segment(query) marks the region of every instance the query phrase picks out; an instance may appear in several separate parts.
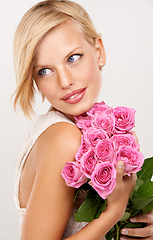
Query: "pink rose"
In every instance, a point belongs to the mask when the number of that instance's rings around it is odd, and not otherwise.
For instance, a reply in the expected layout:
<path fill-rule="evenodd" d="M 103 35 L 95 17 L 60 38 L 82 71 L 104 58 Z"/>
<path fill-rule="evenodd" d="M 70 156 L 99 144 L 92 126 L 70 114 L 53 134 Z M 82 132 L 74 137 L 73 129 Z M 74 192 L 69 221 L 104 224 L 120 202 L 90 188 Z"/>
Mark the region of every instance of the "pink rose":
<path fill-rule="evenodd" d="M 90 150 L 82 156 L 80 164 L 81 166 L 81 170 L 89 179 L 92 173 L 95 168 L 95 167 L 98 162 L 95 158 L 95 155 L 93 150 Z"/>
<path fill-rule="evenodd" d="M 141 166 L 143 165 L 144 161 L 144 157 L 141 152 L 131 147 L 127 146 L 121 146 L 117 152 L 115 161 L 115 165 L 118 161 L 124 161 L 125 165 L 125 170 L 128 175 L 130 175 L 130 173 L 135 173 L 141 170 Z"/>
<path fill-rule="evenodd" d="M 115 148 L 114 142 L 110 139 L 104 139 L 106 140 L 102 140 L 98 141 L 98 145 L 97 143 L 95 150 L 96 158 L 97 158 L 99 162 L 112 161 L 113 161 Z"/>
<path fill-rule="evenodd" d="M 135 125 L 135 112 L 136 112 L 133 108 L 121 107 L 117 107 L 113 110 L 115 117 L 115 124 L 116 132 L 125 133 L 131 130 Z"/>
<path fill-rule="evenodd" d="M 99 112 L 95 117 L 92 122 L 93 126 L 94 126 L 101 129 L 106 131 L 109 136 L 113 135 L 113 134 L 115 130 L 115 119 L 114 115 L 102 113 Z"/>
<path fill-rule="evenodd" d="M 82 129 L 82 132 L 85 132 L 88 128 L 92 127 L 91 122 L 91 120 L 84 119 L 79 121 L 76 123 L 76 124 L 78 128 Z"/>
<path fill-rule="evenodd" d="M 87 177 L 81 172 L 79 164 L 73 161 L 74 162 L 66 162 L 66 164 L 62 171 L 62 176 L 65 180 L 66 185 L 71 187 L 78 188 L 82 185 L 87 181 Z"/>
<path fill-rule="evenodd" d="M 139 143 L 138 145 L 135 141 L 135 137 L 133 135 L 129 134 L 120 134 L 116 135 L 112 135 L 114 136 L 111 138 L 115 143 L 115 147 L 117 151 L 119 147 L 122 146 L 130 146 L 137 149 L 139 148 Z"/>
<path fill-rule="evenodd" d="M 116 183 L 116 170 L 114 166 L 111 162 L 106 162 L 98 164 L 97 165 L 91 176 L 91 183 L 90 183 L 92 186 L 98 193 L 103 199 L 106 199 L 107 195 L 108 195 L 112 192 L 115 187 Z"/>
<path fill-rule="evenodd" d="M 78 149 L 77 153 L 75 154 L 75 158 L 78 163 L 80 163 L 81 159 L 83 155 L 84 154 L 90 149 L 89 145 L 85 143 L 83 136 L 82 134 L 81 139 L 81 144 Z"/>
<path fill-rule="evenodd" d="M 85 114 L 81 114 L 83 115 L 76 116 L 74 117 L 76 121 L 76 124 L 78 128 L 82 129 L 83 133 L 85 131 L 90 127 L 91 127 L 91 117 Z"/>
<path fill-rule="evenodd" d="M 110 113 L 112 112 L 112 108 L 111 108 L 103 102 L 99 103 L 95 103 L 91 109 L 87 112 L 87 116 L 88 115 L 92 117 L 94 117 L 97 113 L 101 113 L 105 112 Z"/>
<path fill-rule="evenodd" d="M 103 140 L 108 138 L 108 137 L 105 131 L 102 130 L 94 127 L 92 127 L 88 129 L 84 134 L 84 139 L 85 141 L 90 147 L 95 148 L 95 147 L 99 141 L 99 140 Z"/>

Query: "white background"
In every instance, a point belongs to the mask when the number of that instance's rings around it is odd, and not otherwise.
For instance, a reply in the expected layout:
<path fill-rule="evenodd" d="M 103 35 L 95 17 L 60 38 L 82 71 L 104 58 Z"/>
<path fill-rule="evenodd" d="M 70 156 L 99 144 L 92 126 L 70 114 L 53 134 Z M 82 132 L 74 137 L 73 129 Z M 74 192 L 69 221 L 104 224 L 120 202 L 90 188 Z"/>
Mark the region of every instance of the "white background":
<path fill-rule="evenodd" d="M 77 2 L 84 6 L 91 16 L 97 29 L 102 35 L 107 55 L 107 63 L 102 72 L 103 76 L 103 87 L 100 96 L 100 100 L 104 100 L 107 104 L 114 107 L 120 105 L 136 108 L 136 130 L 141 146 L 141 150 L 145 157 L 153 156 L 153 99 L 153 26 L 153 0 L 100 0 L 78 0 Z M 21 113 L 15 114 L 10 99 L 11 95 L 15 89 L 15 79 L 13 70 L 12 55 L 12 48 L 13 36 L 17 25 L 24 13 L 34 4 L 39 1 L 34 0 L 1 1 L 0 14 L 0 109 L 1 113 L 0 126 L 0 152 L 1 156 L 0 165 L 0 239 L 8 240 L 12 239 L 19 240 L 18 225 L 18 216 L 16 215 L 13 194 L 13 185 L 15 168 L 20 149 L 25 137 L 32 127 L 33 123 L 26 119 Z M 38 96 L 38 103 L 36 107 L 38 114 L 45 111 L 48 106 L 46 103 L 44 108 Z"/>

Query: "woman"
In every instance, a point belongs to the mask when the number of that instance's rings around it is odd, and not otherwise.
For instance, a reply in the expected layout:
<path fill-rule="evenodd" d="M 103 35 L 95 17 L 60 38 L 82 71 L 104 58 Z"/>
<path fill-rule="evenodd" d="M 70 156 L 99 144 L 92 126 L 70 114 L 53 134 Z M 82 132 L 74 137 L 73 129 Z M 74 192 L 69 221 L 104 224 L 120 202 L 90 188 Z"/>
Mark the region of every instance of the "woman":
<path fill-rule="evenodd" d="M 14 41 L 14 50 L 16 74 L 18 86 L 14 103 L 16 108 L 18 102 L 26 116 L 30 116 L 33 111 L 32 103 L 34 99 L 35 83 L 41 93 L 43 98 L 46 97 L 52 106 L 48 112 L 39 118 L 31 134 L 29 135 L 21 156 L 18 167 L 15 193 L 17 209 L 21 220 L 21 240 L 40 239 L 48 240 L 49 239 L 80 239 L 97 240 L 102 239 L 105 235 L 122 216 L 125 210 L 129 196 L 135 184 L 136 178 L 134 174 L 129 177 L 123 177 L 124 173 L 124 166 L 123 162 L 119 162 L 117 166 L 117 183 L 115 189 L 107 198 L 107 209 L 101 214 L 99 218 L 89 223 L 75 223 L 73 216 L 73 212 L 84 198 L 84 193 L 81 194 L 73 207 L 73 201 L 75 193 L 75 189 L 67 187 L 61 175 L 61 172 L 66 162 L 74 160 L 74 157 L 80 144 L 81 133 L 74 123 L 74 115 L 79 115 L 90 109 L 96 101 L 101 85 L 101 69 L 105 65 L 106 57 L 102 40 L 100 36 L 96 31 L 89 17 L 83 8 L 74 2 L 65 0 L 60 1 L 54 0 L 40 2 L 29 10 L 22 19 L 17 29 Z M 140 236 L 151 236 L 151 230 L 146 235 L 146 230 L 151 229 L 152 225 L 147 228 L 141 229 Z M 129 230 L 130 235 L 134 235 L 134 230 Z M 136 235 L 140 230 L 136 229 Z M 117 196 L 121 196 L 119 200 Z M 127 234 L 127 230 L 123 233 Z"/>

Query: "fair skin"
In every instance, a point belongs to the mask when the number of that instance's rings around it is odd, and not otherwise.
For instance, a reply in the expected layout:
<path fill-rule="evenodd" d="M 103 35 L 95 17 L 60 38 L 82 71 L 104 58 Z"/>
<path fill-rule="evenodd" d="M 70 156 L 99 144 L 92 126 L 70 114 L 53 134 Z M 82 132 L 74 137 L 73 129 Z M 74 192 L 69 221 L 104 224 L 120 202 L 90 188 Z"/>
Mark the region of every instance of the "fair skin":
<path fill-rule="evenodd" d="M 100 37 L 97 41 L 96 46 L 92 47 L 80 33 L 81 31 L 78 25 L 73 21 L 69 21 L 69 25 L 63 24 L 54 29 L 50 31 L 47 35 L 42 41 L 37 51 L 36 60 L 34 66 L 34 78 L 38 87 L 43 94 L 54 107 L 64 113 L 72 116 L 81 114 L 91 108 L 98 96 L 101 84 L 101 76 L 98 66 L 102 60 L 105 65 L 105 53 Z M 61 99 L 65 96 L 65 95 L 79 89 L 85 89 L 85 94 L 82 101 L 78 102 L 77 104 L 69 104 Z M 41 69 L 46 70 L 45 74 L 41 70 L 41 75 L 38 75 Z"/>
<path fill-rule="evenodd" d="M 73 205 L 73 200 L 75 193 L 75 189 L 66 186 L 61 174 L 61 172 L 66 162 L 73 160 L 81 141 L 81 133 L 75 125 L 65 122 L 57 123 L 51 126 L 39 137 L 27 158 L 23 171 L 21 175 L 19 194 L 20 206 L 26 208 L 21 235 L 21 240 L 30 240 L 34 239 L 41 240 L 59 240 L 61 239 L 72 211 Z M 105 53 L 101 38 L 98 38 L 93 46 L 86 41 L 77 24 L 73 21 L 67 21 L 49 32 L 38 46 L 35 59 L 33 76 L 39 89 L 52 105 L 57 110 L 62 112 L 72 120 L 74 115 L 78 115 L 88 110 L 96 101 L 99 91 L 101 83 L 101 76 L 99 68 L 100 61 L 105 65 Z M 130 177 L 123 177 L 124 173 L 124 166 L 117 166 L 117 183 L 113 192 L 107 197 L 107 209 L 101 214 L 99 219 L 94 220 L 77 233 L 66 239 L 97 240 L 101 239 L 122 216 L 125 210 L 129 196 L 135 184 L 136 177 L 133 173 Z"/>

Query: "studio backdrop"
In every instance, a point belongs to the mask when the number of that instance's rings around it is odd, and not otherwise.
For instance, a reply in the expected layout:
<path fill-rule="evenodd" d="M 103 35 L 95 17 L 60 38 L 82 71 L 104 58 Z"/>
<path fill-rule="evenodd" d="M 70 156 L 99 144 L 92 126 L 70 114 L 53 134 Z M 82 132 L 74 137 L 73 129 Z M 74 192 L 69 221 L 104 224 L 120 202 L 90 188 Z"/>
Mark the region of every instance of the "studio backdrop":
<path fill-rule="evenodd" d="M 95 25 L 97 30 L 102 36 L 106 52 L 107 59 L 106 66 L 102 69 L 103 83 L 99 99 L 104 101 L 110 106 L 114 107 L 123 105 L 124 106 L 131 107 L 136 109 L 136 126 L 135 130 L 141 146 L 141 150 L 145 157 L 153 156 L 153 26 L 153 0 L 75 0 L 80 4 L 88 11 Z M 16 87 L 13 66 L 13 56 L 12 52 L 13 38 L 17 25 L 25 12 L 39 1 L 33 0 L 10 0 L 8 1 L 2 1 L 0 11 L 0 28 L 1 32 L 0 43 L 0 111 L 1 115 L 0 120 L 0 205 L 0 239 L 7 240 L 19 240 L 19 226 L 18 217 L 15 210 L 14 197 L 14 179 L 15 169 L 20 150 L 26 136 L 29 132 L 39 114 L 44 114 L 48 109 L 50 105 L 46 102 L 41 104 L 41 96 L 37 93 L 37 105 L 35 105 L 36 114 L 31 121 L 26 119 L 21 112 L 15 113 L 13 109 L 13 105 L 10 99 Z"/>

